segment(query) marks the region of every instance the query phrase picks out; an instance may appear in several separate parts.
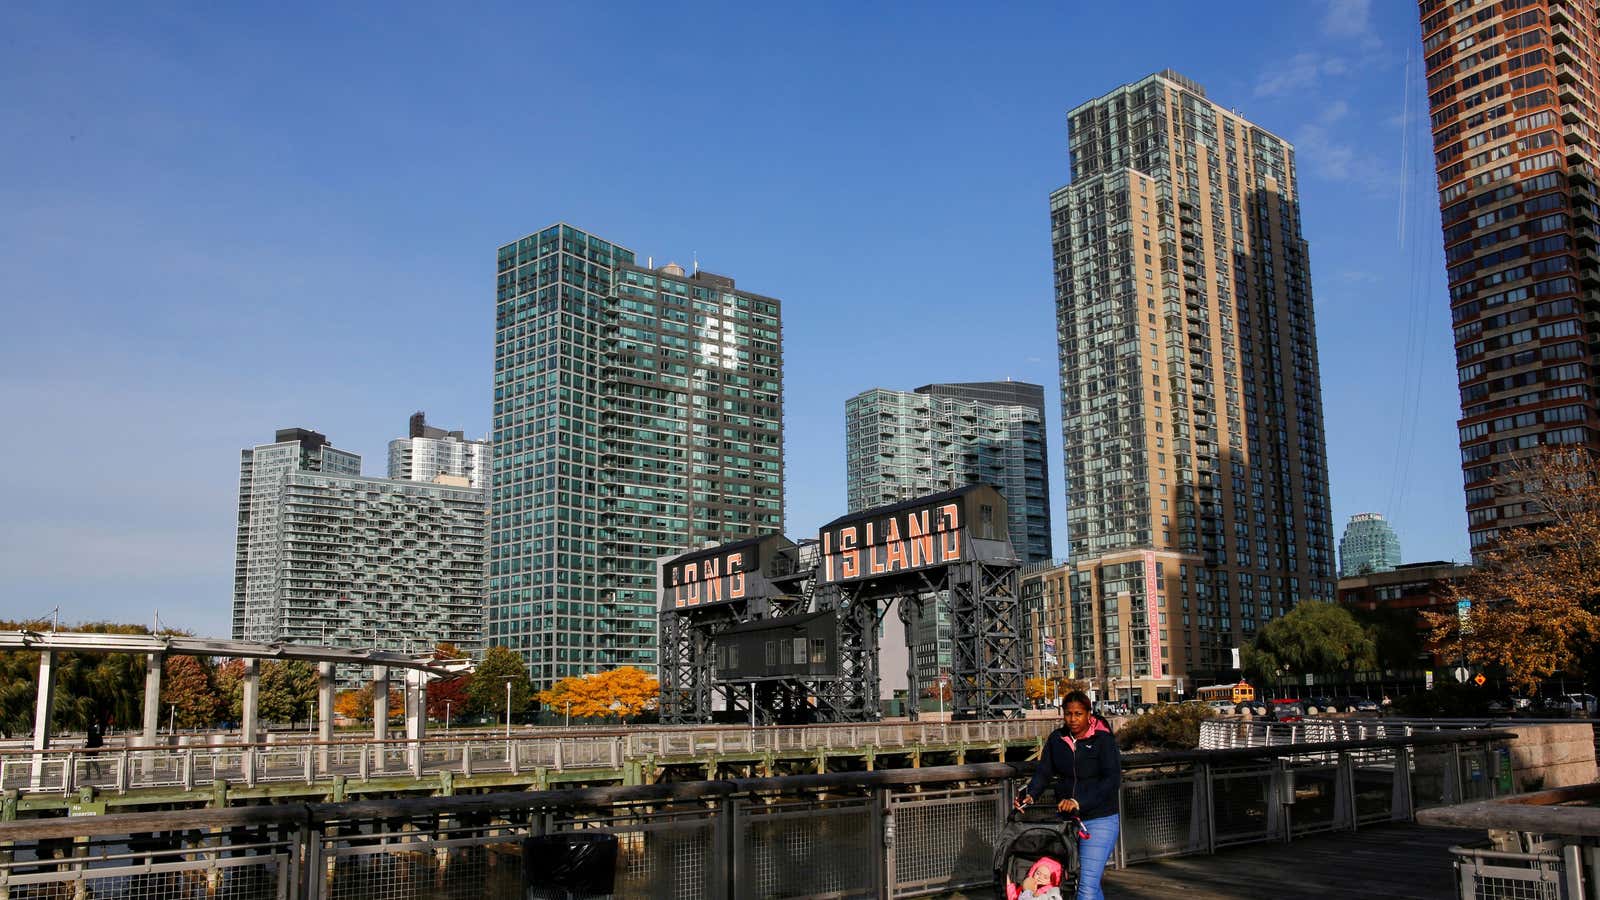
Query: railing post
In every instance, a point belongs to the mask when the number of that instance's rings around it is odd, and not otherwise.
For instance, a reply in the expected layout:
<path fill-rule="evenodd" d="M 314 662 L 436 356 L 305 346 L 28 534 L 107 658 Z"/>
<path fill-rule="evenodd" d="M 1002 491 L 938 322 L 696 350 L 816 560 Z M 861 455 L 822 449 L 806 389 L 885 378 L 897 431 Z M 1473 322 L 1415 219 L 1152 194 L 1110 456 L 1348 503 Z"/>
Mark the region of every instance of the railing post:
<path fill-rule="evenodd" d="M 193 749 L 185 748 L 182 753 L 181 772 L 181 778 L 184 789 L 189 792 L 194 789 L 194 766 Z"/>
<path fill-rule="evenodd" d="M 1391 805 L 1391 821 L 1413 821 L 1415 813 L 1414 800 L 1412 794 L 1411 767 L 1412 755 L 1410 745 L 1400 745 L 1395 748 L 1394 776 Z"/>
<path fill-rule="evenodd" d="M 874 880 L 873 888 L 875 896 L 887 900 L 891 895 L 891 885 L 896 883 L 895 853 L 896 841 L 894 816 L 887 806 L 887 788 L 879 787 L 872 791 L 872 813 L 876 826 L 873 831 L 881 836 L 884 853 L 877 855 L 881 862 L 874 866 L 873 876 Z"/>
<path fill-rule="evenodd" d="M 1334 826 L 1336 830 L 1341 828 L 1354 831 L 1358 828 L 1358 817 L 1355 804 L 1354 758 L 1349 752 L 1340 751 L 1337 756 L 1335 783 Z"/>

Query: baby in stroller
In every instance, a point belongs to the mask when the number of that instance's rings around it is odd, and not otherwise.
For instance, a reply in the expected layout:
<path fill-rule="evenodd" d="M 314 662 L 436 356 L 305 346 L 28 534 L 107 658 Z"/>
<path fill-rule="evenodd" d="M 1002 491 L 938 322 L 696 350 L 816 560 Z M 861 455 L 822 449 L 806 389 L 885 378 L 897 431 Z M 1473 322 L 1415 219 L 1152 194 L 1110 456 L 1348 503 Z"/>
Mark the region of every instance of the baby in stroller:
<path fill-rule="evenodd" d="M 998 900 L 1057 900 L 1074 895 L 1078 867 L 1078 833 L 1082 826 L 1074 819 L 1061 820 L 1051 804 L 1011 811 L 995 843 L 994 869 Z"/>

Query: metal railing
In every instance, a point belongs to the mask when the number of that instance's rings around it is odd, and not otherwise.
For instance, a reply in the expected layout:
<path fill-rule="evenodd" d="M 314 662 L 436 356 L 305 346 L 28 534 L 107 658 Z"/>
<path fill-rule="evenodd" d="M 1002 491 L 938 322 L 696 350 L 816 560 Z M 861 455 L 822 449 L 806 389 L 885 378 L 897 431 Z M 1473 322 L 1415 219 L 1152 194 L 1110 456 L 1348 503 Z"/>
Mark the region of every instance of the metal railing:
<path fill-rule="evenodd" d="M 1018 780 L 1032 765 L 986 764 L 758 779 L 127 814 L 0 823 L 0 896 L 116 896 L 139 900 L 181 896 L 406 900 L 445 896 L 484 899 L 560 895 L 523 892 L 525 838 L 574 832 L 613 834 L 619 847 L 614 896 L 665 896 L 719 900 L 751 896 L 864 896 L 898 899 L 989 887 L 993 846 Z M 1493 785 L 1469 761 L 1486 757 L 1508 734 L 1474 732 L 1300 747 L 1128 755 L 1125 759 L 1118 866 L 1165 856 L 1208 853 L 1240 843 L 1291 841 L 1312 833 L 1409 818 L 1416 807 L 1493 796 Z"/>
<path fill-rule="evenodd" d="M 0 751 L 0 790 L 71 795 L 86 787 L 121 793 L 146 788 L 204 789 L 220 779 L 252 787 L 260 783 L 314 782 L 340 775 L 363 781 L 378 777 L 431 777 L 447 771 L 460 775 L 580 770 L 619 770 L 627 760 L 678 760 L 729 755 L 791 755 L 872 748 L 875 752 L 944 747 L 987 747 L 1038 740 L 1059 723 L 1054 719 L 739 728 L 669 728 L 628 732 L 514 734 L 510 737 L 488 732 L 413 740 L 404 738 L 319 741 L 290 738 L 257 744 L 222 743 L 148 747 L 125 746 L 88 752 L 80 749 Z"/>
<path fill-rule="evenodd" d="M 1290 723 L 1227 717 L 1201 721 L 1199 746 L 1203 749 L 1282 746 L 1318 741 L 1362 740 L 1450 730 L 1493 729 L 1550 725 L 1588 725 L 1595 732 L 1596 748 L 1600 750 L 1600 720 L 1519 718 L 1515 719 L 1469 718 L 1309 718 Z"/>

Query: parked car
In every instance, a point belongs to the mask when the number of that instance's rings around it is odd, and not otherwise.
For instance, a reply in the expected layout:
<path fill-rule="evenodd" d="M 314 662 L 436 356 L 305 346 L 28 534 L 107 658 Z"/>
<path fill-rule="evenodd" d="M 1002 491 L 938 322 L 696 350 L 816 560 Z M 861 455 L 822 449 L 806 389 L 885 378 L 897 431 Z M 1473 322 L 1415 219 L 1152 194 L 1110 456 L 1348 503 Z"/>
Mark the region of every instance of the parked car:
<path fill-rule="evenodd" d="M 1566 694 L 1566 699 L 1570 701 L 1570 708 L 1572 713 L 1580 715 L 1591 716 L 1595 715 L 1598 705 L 1596 695 L 1584 693 Z"/>
<path fill-rule="evenodd" d="M 1273 721 L 1289 723 L 1302 721 L 1306 714 L 1305 705 L 1298 699 L 1278 699 L 1269 701 L 1267 705 L 1267 718 Z"/>
<path fill-rule="evenodd" d="M 1336 707 L 1335 702 L 1332 698 L 1325 696 L 1315 696 L 1304 699 L 1304 705 L 1307 712 L 1324 713 L 1332 713 L 1342 711 Z"/>
<path fill-rule="evenodd" d="M 1360 714 L 1378 714 L 1381 710 L 1380 705 L 1375 701 L 1368 698 L 1353 696 L 1346 696 L 1334 698 L 1334 703 L 1339 710 Z"/>

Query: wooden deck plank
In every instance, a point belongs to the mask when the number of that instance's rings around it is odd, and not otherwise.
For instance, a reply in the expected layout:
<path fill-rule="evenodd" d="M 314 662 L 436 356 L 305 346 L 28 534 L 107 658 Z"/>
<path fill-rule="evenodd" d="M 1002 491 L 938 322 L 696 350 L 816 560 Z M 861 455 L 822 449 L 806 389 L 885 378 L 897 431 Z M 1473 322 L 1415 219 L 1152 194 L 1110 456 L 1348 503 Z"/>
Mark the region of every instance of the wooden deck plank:
<path fill-rule="evenodd" d="M 1449 846 L 1482 841 L 1485 833 L 1402 824 L 1304 837 L 1289 844 L 1254 845 L 1217 852 L 1215 856 L 1191 856 L 1141 863 L 1127 869 L 1108 871 L 1104 884 L 1107 900 L 1140 900 L 1175 897 L 1187 900 L 1218 900 L 1259 897 L 1274 900 L 1368 900 L 1450 900 L 1457 895 Z"/>

